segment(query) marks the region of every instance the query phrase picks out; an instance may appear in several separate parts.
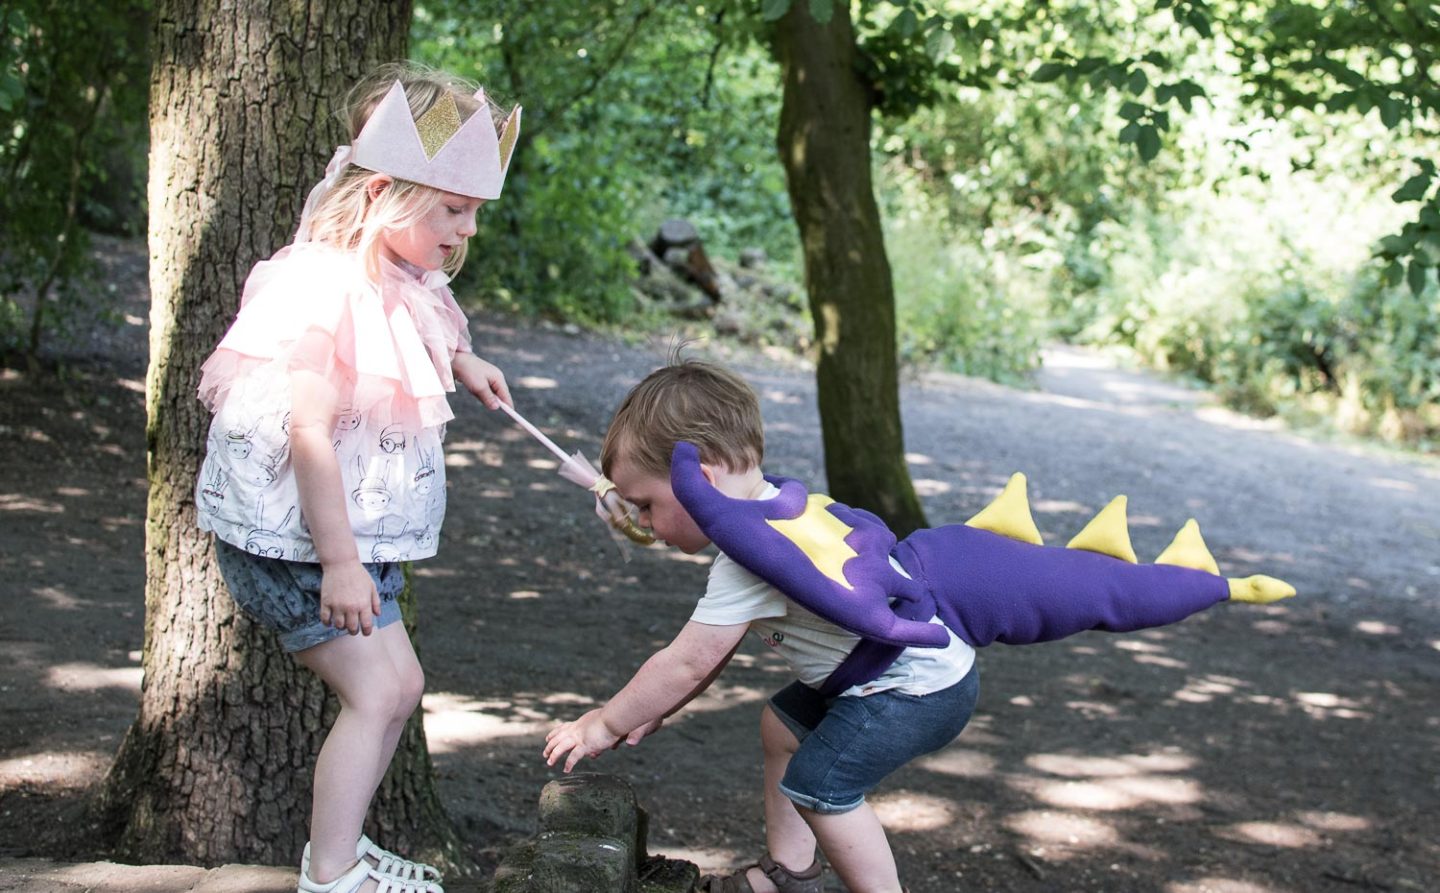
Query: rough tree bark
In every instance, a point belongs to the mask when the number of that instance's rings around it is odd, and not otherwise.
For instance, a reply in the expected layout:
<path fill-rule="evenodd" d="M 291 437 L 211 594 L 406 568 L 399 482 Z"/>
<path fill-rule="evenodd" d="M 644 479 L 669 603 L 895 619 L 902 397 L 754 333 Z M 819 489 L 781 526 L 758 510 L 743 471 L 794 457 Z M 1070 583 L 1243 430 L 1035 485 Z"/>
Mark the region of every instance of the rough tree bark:
<path fill-rule="evenodd" d="M 872 103 L 867 88 L 856 75 L 856 43 L 847 3 L 835 2 L 830 23 L 819 25 L 805 3 L 795 2 L 773 28 L 773 51 L 782 68 L 784 88 L 777 142 L 802 243 L 807 291 L 819 349 L 817 387 L 829 491 L 837 500 L 874 511 L 903 536 L 926 523 L 906 467 L 900 417 L 893 287 L 871 176 L 870 136 Z"/>
<path fill-rule="evenodd" d="M 410 0 L 314 0 L 302 4 L 239 0 L 158 0 L 154 13 L 149 191 L 152 306 L 147 401 L 148 477 L 144 675 L 140 710 L 94 803 L 98 827 L 116 854 L 130 860 L 216 864 L 231 861 L 295 864 L 307 836 L 313 759 L 336 708 L 318 681 L 280 650 L 273 636 L 237 613 L 218 575 L 209 538 L 197 530 L 192 492 L 209 418 L 195 397 L 199 366 L 233 317 L 248 269 L 289 241 L 303 200 L 343 133 L 335 110 L 349 85 L 377 63 L 404 58 L 411 13 Z M 410 723 L 372 813 L 385 819 L 381 834 L 388 844 L 454 867 L 467 867 L 455 831 L 439 805 L 418 712 Z"/>

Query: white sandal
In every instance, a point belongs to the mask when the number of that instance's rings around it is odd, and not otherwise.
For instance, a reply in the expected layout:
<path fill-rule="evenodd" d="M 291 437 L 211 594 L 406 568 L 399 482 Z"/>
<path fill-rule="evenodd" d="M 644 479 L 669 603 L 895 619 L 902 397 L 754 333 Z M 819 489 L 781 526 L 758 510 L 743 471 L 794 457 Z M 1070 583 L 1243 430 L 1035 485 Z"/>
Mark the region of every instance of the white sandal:
<path fill-rule="evenodd" d="M 439 882 L 442 877 L 441 872 L 435 867 L 425 863 L 408 860 L 375 844 L 367 835 L 362 834 L 356 843 L 356 860 L 379 875 L 401 881 L 414 887 L 417 893 L 445 893 Z M 311 844 L 307 842 L 302 852 L 301 879 L 308 878 Z M 377 864 L 371 867 L 366 859 L 373 859 Z M 401 888 L 396 888 L 395 893 L 401 893 Z M 336 892 L 345 893 L 345 887 Z M 403 893 L 409 893 L 408 887 Z"/>
<path fill-rule="evenodd" d="M 358 839 L 356 855 L 358 859 L 373 859 L 377 864 L 377 870 L 384 874 L 404 880 L 424 884 L 428 883 L 436 887 L 435 893 L 443 893 L 438 885 L 442 878 L 442 872 L 434 866 L 421 862 L 406 859 L 391 851 L 384 849 L 363 834 Z"/>
<path fill-rule="evenodd" d="M 308 875 L 308 868 L 301 871 L 298 880 L 297 893 L 356 893 L 367 881 L 374 880 L 377 885 L 373 893 L 439 893 L 443 893 L 442 889 L 432 883 L 407 881 L 378 872 L 362 859 L 343 875 L 331 882 L 323 884 L 312 881 Z"/>

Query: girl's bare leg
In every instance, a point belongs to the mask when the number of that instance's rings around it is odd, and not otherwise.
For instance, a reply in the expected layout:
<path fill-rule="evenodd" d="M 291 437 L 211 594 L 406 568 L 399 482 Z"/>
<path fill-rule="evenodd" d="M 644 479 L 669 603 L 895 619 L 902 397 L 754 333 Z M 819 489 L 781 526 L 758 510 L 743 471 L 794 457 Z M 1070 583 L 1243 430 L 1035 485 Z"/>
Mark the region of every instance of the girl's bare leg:
<path fill-rule="evenodd" d="M 402 623 L 392 623 L 369 636 L 343 636 L 296 654 L 301 663 L 321 677 L 338 697 L 342 708 L 321 749 L 316 765 L 312 811 L 310 880 L 326 884 L 354 866 L 356 846 L 369 805 L 392 756 L 404 724 L 418 703 L 424 682 L 417 661 L 411 666 L 402 656 L 414 657 Z"/>

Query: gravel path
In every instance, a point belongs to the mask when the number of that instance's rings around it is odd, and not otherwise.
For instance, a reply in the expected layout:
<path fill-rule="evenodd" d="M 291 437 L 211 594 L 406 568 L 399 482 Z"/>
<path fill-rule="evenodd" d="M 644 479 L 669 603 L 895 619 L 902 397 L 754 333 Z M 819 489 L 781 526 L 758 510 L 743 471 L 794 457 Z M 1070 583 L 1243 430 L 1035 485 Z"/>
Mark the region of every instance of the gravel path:
<path fill-rule="evenodd" d="M 981 507 L 1015 469 L 1027 472 L 1036 519 L 1048 542 L 1068 540 L 1113 494 L 1128 493 L 1133 542 L 1148 561 L 1193 514 L 1226 573 L 1268 572 L 1296 584 L 1301 597 L 1272 607 L 1221 606 L 1175 627 L 1126 636 L 1090 634 L 1045 646 L 984 651 L 981 712 L 953 746 L 898 773 L 875 796 L 913 893 L 979 889 L 1268 893 L 1359 889 L 1431 890 L 1440 869 L 1435 833 L 1440 702 L 1440 462 L 1301 437 L 1217 408 L 1206 394 L 1107 365 L 1091 353 L 1052 350 L 1036 391 L 1016 390 L 949 375 L 919 375 L 903 387 L 911 469 L 932 523 L 959 522 Z M 533 826 L 534 800 L 551 773 L 538 758 L 544 729 L 608 695 L 681 626 L 703 583 L 707 559 L 633 550 L 627 563 L 591 521 L 581 494 L 556 476 L 548 453 L 503 419 L 459 398 L 446 449 L 453 496 L 440 557 L 420 565 L 428 733 L 446 802 L 484 860 Z M 0 856 L 88 857 L 81 845 L 32 832 L 69 815 L 100 774 L 134 712 L 142 632 L 144 296 L 136 289 L 127 325 L 97 334 L 67 382 L 42 384 L 12 372 L 0 376 L 0 524 L 0 711 Z M 762 700 L 785 676 L 759 643 L 748 643 L 712 690 L 641 747 L 605 756 L 592 766 L 628 777 L 649 809 L 652 847 L 715 869 L 753 859 L 762 849 L 757 721 Z M 594 454 L 609 411 L 632 383 L 663 359 L 668 344 L 571 333 L 481 314 L 475 322 L 478 349 L 507 371 L 521 409 L 563 444 Z M 792 359 L 721 346 L 697 351 L 736 365 L 760 392 L 769 432 L 767 470 L 819 482 L 822 468 L 812 374 Z"/>

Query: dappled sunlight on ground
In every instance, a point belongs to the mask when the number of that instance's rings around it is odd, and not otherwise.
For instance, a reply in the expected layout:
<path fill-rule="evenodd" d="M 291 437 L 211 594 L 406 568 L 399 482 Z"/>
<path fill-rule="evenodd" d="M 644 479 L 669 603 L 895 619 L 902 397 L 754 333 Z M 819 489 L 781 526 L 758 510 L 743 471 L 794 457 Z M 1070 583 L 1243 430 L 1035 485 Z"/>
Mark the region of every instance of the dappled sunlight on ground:
<path fill-rule="evenodd" d="M 1234 694 L 1239 688 L 1246 687 L 1246 683 L 1238 678 L 1209 674 L 1190 678 L 1182 688 L 1173 693 L 1172 698 L 1176 701 L 1194 704 L 1206 703 L 1219 695 Z"/>
<path fill-rule="evenodd" d="M 118 689 L 140 693 L 143 669 L 139 666 L 119 668 L 108 668 L 85 662 L 72 662 L 54 665 L 48 669 L 45 678 L 46 684 L 58 690 L 71 692 L 110 689 Z"/>
<path fill-rule="evenodd" d="M 1075 850 L 1102 848 L 1120 848 L 1125 845 L 1120 834 L 1110 821 L 1069 812 L 1042 809 L 1021 811 L 1007 816 L 1002 825 L 1033 845 L 1060 845 Z M 1046 854 L 1052 858 L 1064 858 L 1058 850 Z"/>
<path fill-rule="evenodd" d="M 762 400 L 772 403 L 787 405 L 800 405 L 803 401 L 801 397 L 776 389 L 766 389 L 760 395 Z"/>
<path fill-rule="evenodd" d="M 1214 832 L 1219 837 L 1246 843 L 1254 843 L 1272 847 L 1295 848 L 1316 848 L 1322 846 L 1325 841 L 1315 831 L 1295 824 L 1287 823 L 1254 821 L 1238 823 L 1234 825 L 1219 829 Z"/>
<path fill-rule="evenodd" d="M 462 748 L 478 746 L 515 738 L 535 738 L 537 742 L 556 722 L 548 713 L 510 701 L 484 701 L 459 694 L 443 692 L 426 692 L 423 702 L 425 733 L 431 752 L 435 754 L 450 753 Z"/>
<path fill-rule="evenodd" d="M 1170 777 L 1135 775 L 1126 777 L 1084 781 L 1023 779 L 1016 780 L 1013 787 L 1026 793 L 1042 803 L 1059 808 L 1104 811 L 1126 810 L 1149 804 L 1187 805 L 1200 802 L 1204 797 L 1197 783 L 1190 780 Z"/>
<path fill-rule="evenodd" d="M 22 786 L 42 786 L 63 790 L 78 790 L 99 780 L 108 769 L 113 755 L 111 751 L 78 750 L 74 751 L 45 751 L 14 756 L 0 760 L 0 791 L 10 790 Z"/>
<path fill-rule="evenodd" d="M 1259 884 L 1242 880 L 1212 876 L 1196 880 L 1170 883 L 1164 887 L 1164 893 L 1294 893 L 1288 888 Z"/>
<path fill-rule="evenodd" d="M 912 765 L 924 770 L 941 774 L 963 778 L 988 778 L 994 774 L 997 766 L 996 758 L 983 752 L 953 744 L 938 752 L 918 759 Z M 960 741 L 968 743 L 972 740 L 968 730 L 961 736 Z"/>
<path fill-rule="evenodd" d="M 725 685 L 722 679 L 692 701 L 679 713 L 666 722 L 671 723 L 684 719 L 687 714 L 694 714 L 723 711 L 739 705 L 755 703 L 765 700 L 773 693 L 770 688 L 761 688 L 739 685 Z"/>
<path fill-rule="evenodd" d="M 32 590 L 33 594 L 43 602 L 46 606 L 57 610 L 68 611 L 78 610 L 85 606 L 87 602 L 72 595 L 60 587 L 50 586 L 42 586 Z"/>
<path fill-rule="evenodd" d="M 1070 778 L 1091 777 L 1114 778 L 1131 778 L 1158 772 L 1182 772 L 1194 769 L 1198 761 L 1192 756 L 1179 750 L 1151 754 L 1132 754 L 1117 756 L 1099 756 L 1068 754 L 1036 754 L 1026 758 L 1025 764 L 1034 769 L 1050 774 Z"/>
<path fill-rule="evenodd" d="M 954 805 L 947 799 L 916 791 L 903 789 L 887 792 L 867 798 L 880 821 L 890 833 L 904 832 L 933 831 L 951 825 L 955 819 Z"/>
<path fill-rule="evenodd" d="M 1026 766 L 1049 775 L 1060 775 L 1060 779 L 1021 775 L 1013 776 L 1008 783 L 1015 789 L 1046 805 L 1067 809 L 1106 811 L 1125 810 L 1152 804 L 1179 806 L 1196 804 L 1204 799 L 1203 789 L 1194 779 L 1158 773 L 1187 771 L 1194 766 L 1194 759 L 1179 752 L 1171 753 L 1122 755 L 1113 757 L 1063 754 L 1038 754 L 1026 759 Z"/>
<path fill-rule="evenodd" d="M 927 497 L 941 495 L 951 491 L 952 486 L 949 482 L 925 478 L 915 478 L 912 482 L 918 496 Z"/>

